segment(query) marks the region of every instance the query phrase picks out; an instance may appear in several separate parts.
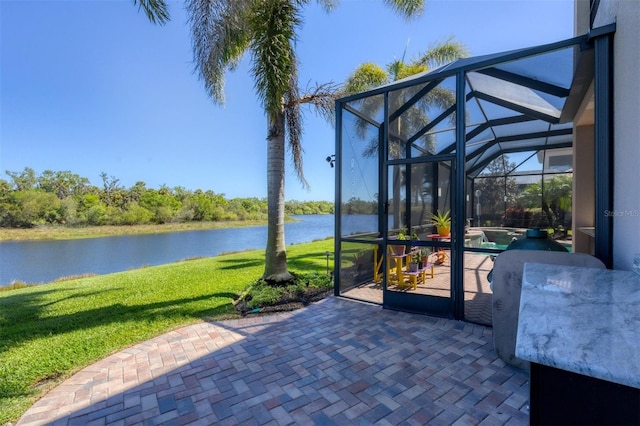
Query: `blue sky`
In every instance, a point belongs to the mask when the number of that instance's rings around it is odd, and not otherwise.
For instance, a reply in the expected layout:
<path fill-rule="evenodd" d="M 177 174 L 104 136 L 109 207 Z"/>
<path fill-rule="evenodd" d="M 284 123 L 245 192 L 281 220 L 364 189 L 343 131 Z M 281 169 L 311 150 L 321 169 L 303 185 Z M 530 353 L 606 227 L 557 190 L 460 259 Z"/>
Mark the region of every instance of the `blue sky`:
<path fill-rule="evenodd" d="M 228 197 L 266 197 L 266 120 L 253 88 L 247 57 L 226 79 L 224 106 L 215 105 L 206 95 L 202 84 L 193 72 L 190 34 L 183 2 L 168 1 L 172 20 L 165 26 L 152 25 L 130 0 L 90 1 L 60 1 L 0 0 L 0 178 L 9 180 L 4 171 L 21 171 L 28 166 L 39 172 L 68 170 L 87 178 L 100 187 L 102 171 L 119 179 L 126 188 L 142 180 L 152 189 L 163 185 L 216 191 Z M 314 3 L 306 10 L 297 46 L 302 87 L 318 82 L 342 82 L 356 66 L 369 60 L 384 65 L 406 53 L 411 59 L 434 43 L 452 36 L 466 44 L 473 56 L 544 44 L 573 37 L 573 0 L 428 0 L 422 17 L 408 23 L 377 0 L 342 0 L 337 8 L 328 15 Z M 310 110 L 305 113 L 304 137 L 304 170 L 312 189 L 304 190 L 292 173 L 287 173 L 286 196 L 287 200 L 334 200 L 334 172 L 324 159 L 334 152 L 335 130 Z"/>

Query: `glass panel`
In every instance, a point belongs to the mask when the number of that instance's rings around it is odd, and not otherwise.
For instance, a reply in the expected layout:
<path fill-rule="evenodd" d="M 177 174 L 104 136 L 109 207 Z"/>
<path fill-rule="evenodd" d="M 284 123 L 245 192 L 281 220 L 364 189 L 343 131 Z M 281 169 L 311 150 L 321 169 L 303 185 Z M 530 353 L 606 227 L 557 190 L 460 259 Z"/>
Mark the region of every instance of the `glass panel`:
<path fill-rule="evenodd" d="M 466 143 L 467 147 L 467 151 L 473 146 L 475 146 L 479 144 L 483 144 L 488 141 L 495 139 L 495 135 L 490 128 L 485 128 L 479 133 L 470 139 L 468 139 Z"/>
<path fill-rule="evenodd" d="M 341 177 L 341 235 L 368 239 L 379 237 L 380 227 L 378 221 L 378 187 L 379 165 L 377 148 L 379 132 L 377 127 L 359 118 L 350 112 L 343 110 L 342 142 Z"/>
<path fill-rule="evenodd" d="M 430 223 L 430 218 L 435 209 L 434 203 L 437 199 L 437 194 L 435 193 L 438 183 L 438 176 L 436 175 L 437 163 L 425 163 L 415 164 L 411 166 L 410 182 L 410 198 L 411 210 L 410 225 L 413 232 L 417 235 L 420 240 L 425 240 L 426 235 L 434 232 L 434 228 Z"/>
<path fill-rule="evenodd" d="M 510 151 L 524 149 L 538 149 L 544 146 L 546 142 L 546 138 L 533 138 L 529 139 L 524 139 L 505 142 L 501 142 L 500 144 L 502 151 Z"/>
<path fill-rule="evenodd" d="M 432 132 L 446 128 L 455 128 L 455 111 L 451 108 L 455 107 L 455 78 L 452 77 L 444 80 L 434 87 L 429 84 L 406 88 L 390 92 L 389 97 L 389 110 L 393 111 L 389 116 L 389 150 L 387 155 L 389 159 L 401 159 L 413 154 L 420 156 L 430 155 L 442 149 L 438 144 L 440 137 L 432 134 Z M 443 145 L 447 142 L 443 141 L 439 144 Z"/>
<path fill-rule="evenodd" d="M 507 203 L 516 197 L 518 192 L 516 180 L 512 177 L 505 177 L 505 174 L 516 167 L 516 164 L 510 160 L 508 155 L 498 157 L 492 161 L 487 166 L 475 181 L 474 204 L 476 207 L 474 221 L 474 225 L 479 226 L 486 226 L 493 227 L 502 225 Z"/>
<path fill-rule="evenodd" d="M 341 217 L 342 237 L 355 238 L 366 240 L 374 239 L 379 237 L 379 225 L 377 213 L 374 209 L 371 203 L 351 200 L 345 204 L 346 208 L 342 213 Z"/>
<path fill-rule="evenodd" d="M 572 187 L 572 174 L 566 174 L 544 175 L 536 174 L 514 176 L 506 179 L 515 181 L 516 189 L 515 195 L 508 192 L 506 199 L 506 209 L 502 224 L 507 227 L 526 228 L 540 227 L 546 229 L 553 229 L 552 233 L 558 238 L 563 238 L 567 236 L 567 231 L 571 229 Z"/>
<path fill-rule="evenodd" d="M 468 195 L 467 201 L 471 211 L 468 215 L 470 225 L 465 233 L 464 246 L 475 249 L 487 249 L 487 252 L 463 252 L 463 291 L 465 320 L 481 324 L 491 325 L 492 317 L 492 292 L 487 276 L 493 267 L 493 261 L 499 250 L 504 250 L 518 232 L 515 228 L 504 228 L 504 209 L 511 204 L 517 195 L 517 184 L 515 178 L 504 175 L 516 168 L 517 160 L 508 155 L 500 155 L 492 161 L 482 170 L 481 177 L 474 179 L 472 187 L 468 189 Z"/>
<path fill-rule="evenodd" d="M 472 132 L 476 133 L 475 132 L 476 130 L 479 126 L 479 124 L 472 124 L 466 126 L 465 130 L 467 134 L 466 138 L 465 136 L 465 140 L 468 144 L 468 135 Z"/>
<path fill-rule="evenodd" d="M 420 84 L 389 92 L 389 115 L 391 116 L 396 115 L 401 108 L 404 108 L 406 103 L 408 102 L 424 89 L 428 83 Z"/>
<path fill-rule="evenodd" d="M 463 281 L 464 291 L 464 308 L 465 320 L 485 325 L 492 325 L 492 293 L 487 275 L 493 267 L 493 259 L 496 253 L 478 253 L 464 252 L 464 259 Z M 484 234 L 479 230 L 475 230 L 466 236 L 479 242 Z"/>
<path fill-rule="evenodd" d="M 449 211 L 451 208 L 451 194 L 452 190 L 451 185 L 451 163 L 447 161 L 448 162 L 439 162 L 438 167 L 439 181 L 436 189 L 437 197 L 437 208 L 442 212 Z"/>
<path fill-rule="evenodd" d="M 571 47 L 521 59 L 501 64 L 495 67 L 495 68 L 536 80 L 541 81 L 565 88 L 569 88 L 572 80 L 574 67 L 573 64 L 575 47 Z"/>
<path fill-rule="evenodd" d="M 512 117 L 517 114 L 512 110 L 498 105 L 487 101 L 478 99 L 477 101 L 488 120 L 493 120 L 503 118 Z"/>
<path fill-rule="evenodd" d="M 346 104 L 346 108 L 355 110 L 361 118 L 376 123 L 381 124 L 384 120 L 384 96 L 381 94 L 349 102 Z"/>
<path fill-rule="evenodd" d="M 499 144 L 494 144 L 485 149 L 485 151 L 481 154 L 480 154 L 474 162 L 474 164 L 488 164 L 487 161 L 493 161 L 500 152 L 500 148 Z"/>
<path fill-rule="evenodd" d="M 569 123 L 553 124 L 550 127 L 551 130 L 572 129 L 573 127 L 573 122 L 567 122 Z"/>
<path fill-rule="evenodd" d="M 401 180 L 395 196 L 391 197 L 390 206 L 396 205 L 400 213 L 394 234 L 401 232 L 403 236 L 389 242 L 387 290 L 450 298 L 451 277 L 450 264 L 450 233 L 440 237 L 431 221 L 431 216 L 438 210 L 444 214 L 450 211 L 451 193 L 451 162 L 445 162 L 429 162 L 398 166 L 390 166 L 389 172 L 390 180 L 390 195 L 394 184 L 393 176 L 395 168 Z M 392 208 L 390 208 L 390 221 L 396 220 Z M 410 214 L 406 214 L 408 207 Z"/>
<path fill-rule="evenodd" d="M 544 224 L 542 213 L 542 198 L 541 175 L 531 175 L 527 176 L 519 176 L 515 177 L 518 189 L 518 193 L 515 200 L 509 207 L 505 216 L 505 225 L 522 228 L 530 228 L 539 226 Z"/>
<path fill-rule="evenodd" d="M 537 173 L 539 174 L 542 170 L 542 158 L 540 155 L 541 151 L 536 152 L 534 151 L 529 151 L 523 152 L 509 154 L 510 160 L 517 164 L 517 168 L 510 173 L 517 175 L 522 174 L 528 174 Z"/>
<path fill-rule="evenodd" d="M 340 294 L 346 296 L 375 303 L 382 303 L 382 290 L 381 286 L 383 269 L 381 256 L 378 244 L 363 244 L 351 242 L 341 242 L 341 248 L 340 271 Z"/>
<path fill-rule="evenodd" d="M 388 171 L 388 209 L 389 231 L 391 237 L 406 229 L 406 191 L 405 185 L 406 169 L 406 165 L 391 165 Z"/>
<path fill-rule="evenodd" d="M 533 112 L 540 113 L 553 118 L 560 118 L 560 110 L 543 98 L 530 88 L 487 75 L 475 72 L 469 72 L 468 76 L 470 83 L 479 96 L 491 98 L 493 102 L 502 105 L 513 105 L 514 107 L 527 109 Z M 493 115 L 488 116 L 493 117 Z"/>
<path fill-rule="evenodd" d="M 561 235 L 566 237 L 566 231 L 571 229 L 572 209 L 572 188 L 573 180 L 571 172 L 566 174 L 545 175 L 544 179 L 543 194 L 543 203 L 542 208 L 548 219 L 549 228 L 553 228 L 554 232 L 553 237 L 557 239 Z"/>
<path fill-rule="evenodd" d="M 552 105 L 559 110 L 562 110 L 567 98 L 565 97 L 559 97 L 543 92 L 535 90 L 534 89 L 534 93 L 544 100 Z"/>
<path fill-rule="evenodd" d="M 410 229 L 412 234 L 417 234 L 420 240 L 424 239 L 425 234 L 435 232 L 435 228 L 430 223 L 431 215 L 439 210 L 443 213 L 451 210 L 451 162 L 447 161 L 418 163 L 410 165 L 410 172 L 407 176 L 407 165 L 389 167 L 389 222 L 390 230 L 396 233 L 402 229 L 406 235 Z M 409 203 L 411 214 L 407 218 L 406 211 L 407 202 Z M 394 174 L 398 175 L 399 182 L 395 184 Z M 398 214 L 393 213 L 397 210 Z M 395 186 L 396 190 L 392 191 Z"/>
<path fill-rule="evenodd" d="M 554 136 L 547 138 L 547 142 L 546 144 L 549 149 L 553 149 L 556 146 L 561 144 L 566 146 L 573 143 L 573 135 L 569 134 L 570 135 L 564 135 Z"/>
<path fill-rule="evenodd" d="M 480 108 L 480 103 L 477 98 L 472 98 L 467 101 L 465 105 L 466 121 L 467 126 L 471 125 L 475 125 L 484 123 L 488 120 L 484 112 Z M 466 85 L 467 89 L 467 96 L 471 90 L 469 86 L 470 85 Z"/>
<path fill-rule="evenodd" d="M 532 133 L 543 132 L 547 131 L 549 128 L 549 124 L 545 122 L 540 120 L 534 121 L 529 121 L 518 123 L 513 123 L 506 125 L 498 126 L 494 126 L 493 129 L 497 137 L 501 137 L 517 135 L 524 135 Z"/>
<path fill-rule="evenodd" d="M 421 143 L 417 142 L 411 145 L 411 158 L 424 157 L 436 154 L 440 154 L 446 151 L 446 153 L 455 153 L 455 147 L 456 135 L 455 128 L 451 130 L 431 132 L 425 135 L 425 137 L 420 139 Z"/>

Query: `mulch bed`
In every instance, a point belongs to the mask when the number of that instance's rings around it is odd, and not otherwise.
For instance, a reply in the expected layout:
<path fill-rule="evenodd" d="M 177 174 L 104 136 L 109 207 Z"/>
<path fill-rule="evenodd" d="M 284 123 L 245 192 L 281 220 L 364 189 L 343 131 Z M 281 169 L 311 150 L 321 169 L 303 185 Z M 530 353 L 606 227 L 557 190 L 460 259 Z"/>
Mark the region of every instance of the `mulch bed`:
<path fill-rule="evenodd" d="M 329 296 L 333 293 L 333 289 L 319 289 L 309 288 L 304 293 L 295 295 L 287 295 L 277 302 L 257 308 L 249 308 L 245 300 L 238 301 L 235 305 L 235 309 L 239 315 L 243 316 L 259 314 L 268 314 L 296 310 Z"/>

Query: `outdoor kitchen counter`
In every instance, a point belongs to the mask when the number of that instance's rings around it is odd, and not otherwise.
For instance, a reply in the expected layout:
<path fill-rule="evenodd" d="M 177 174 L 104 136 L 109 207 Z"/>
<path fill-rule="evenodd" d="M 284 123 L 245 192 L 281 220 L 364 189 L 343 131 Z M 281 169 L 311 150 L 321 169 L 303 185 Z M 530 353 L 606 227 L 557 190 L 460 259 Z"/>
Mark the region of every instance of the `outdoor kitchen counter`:
<path fill-rule="evenodd" d="M 532 423 L 561 422 L 564 416 L 577 420 L 574 416 L 580 413 L 591 423 L 616 421 L 622 423 L 637 424 L 640 419 L 640 278 L 632 272 L 530 263 L 525 263 L 523 275 L 516 346 L 516 356 L 531 362 L 530 382 Z M 623 410 L 620 418 L 612 419 L 609 415 L 619 409 Z"/>

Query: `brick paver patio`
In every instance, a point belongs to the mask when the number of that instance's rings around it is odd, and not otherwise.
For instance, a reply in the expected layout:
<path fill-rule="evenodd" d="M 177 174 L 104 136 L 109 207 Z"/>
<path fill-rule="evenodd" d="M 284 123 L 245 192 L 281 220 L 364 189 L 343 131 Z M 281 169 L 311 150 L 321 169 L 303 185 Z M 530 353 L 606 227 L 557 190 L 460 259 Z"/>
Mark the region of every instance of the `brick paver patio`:
<path fill-rule="evenodd" d="M 143 424 L 238 424 L 275 425 L 298 424 L 340 425 L 357 424 L 512 425 L 528 423 L 528 383 L 526 373 L 505 365 L 494 353 L 490 328 L 462 322 L 386 310 L 376 306 L 333 297 L 303 309 L 278 315 L 190 325 L 165 334 L 112 355 L 82 370 L 54 389 L 29 409 L 19 421 L 19 425 L 53 424 L 114 425 Z"/>

